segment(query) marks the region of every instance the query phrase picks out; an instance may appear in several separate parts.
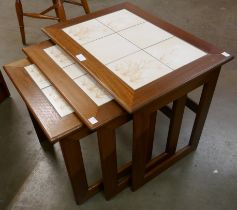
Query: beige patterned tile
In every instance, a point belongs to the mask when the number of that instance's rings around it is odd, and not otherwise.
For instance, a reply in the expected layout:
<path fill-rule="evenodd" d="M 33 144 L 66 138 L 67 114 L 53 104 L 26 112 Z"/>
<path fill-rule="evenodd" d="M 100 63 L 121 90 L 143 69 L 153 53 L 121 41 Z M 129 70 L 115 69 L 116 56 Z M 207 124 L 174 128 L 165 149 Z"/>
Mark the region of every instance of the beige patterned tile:
<path fill-rule="evenodd" d="M 79 87 L 95 102 L 98 106 L 100 106 L 112 100 L 113 100 L 113 98 L 99 83 L 90 76 L 91 75 L 86 74 L 74 80 Z"/>
<path fill-rule="evenodd" d="M 63 68 L 63 71 L 72 79 L 74 79 L 85 74 L 86 74 L 85 70 L 77 64 L 73 64 L 69 66 Z"/>
<path fill-rule="evenodd" d="M 140 51 L 136 53 L 121 59 L 106 66 L 133 89 L 137 89 L 171 72 L 172 70 L 158 61 L 154 58 L 143 51 Z"/>
<path fill-rule="evenodd" d="M 65 52 L 60 47 L 56 45 L 53 46 L 45 49 L 44 50 L 57 65 L 59 65 L 59 67 L 63 68 L 70 65 L 74 63 L 73 59 Z"/>
<path fill-rule="evenodd" d="M 117 34 L 113 34 L 113 35 L 108 36 L 90 43 L 84 45 L 83 47 L 100 61 L 104 64 L 106 64 L 116 60 L 139 50 L 136 46 L 131 43 Z"/>
<path fill-rule="evenodd" d="M 69 27 L 63 29 L 64 32 L 66 33 L 79 44 L 84 44 L 86 43 L 97 39 L 114 33 L 113 31 L 95 19 L 91 19 L 93 20 L 86 21 Z"/>
<path fill-rule="evenodd" d="M 142 49 L 155 44 L 164 40 L 172 37 L 173 35 L 154 25 L 148 22 L 146 22 L 138 25 L 119 32 L 120 35 L 132 42 L 137 46 Z"/>
<path fill-rule="evenodd" d="M 145 51 L 155 57 L 163 63 L 173 69 L 177 69 L 201 57 L 206 55 L 206 53 L 182 40 L 176 37 L 174 37 L 167 40 L 150 47 L 145 49 Z"/>
<path fill-rule="evenodd" d="M 141 23 L 145 22 L 145 20 L 134 14 L 125 9 L 123 9 L 116 12 L 111 13 L 97 18 L 100 22 L 104 24 L 116 32 L 130 27 Z"/>
<path fill-rule="evenodd" d="M 30 76 L 40 89 L 44 88 L 51 85 L 50 83 L 45 76 L 41 73 L 39 69 L 36 65 L 32 64 L 33 65 L 26 66 L 25 69 Z"/>
<path fill-rule="evenodd" d="M 61 117 L 63 117 L 74 112 L 72 108 L 65 100 L 60 94 L 53 86 L 50 86 L 43 89 L 42 90 L 42 91 L 52 105 Z"/>

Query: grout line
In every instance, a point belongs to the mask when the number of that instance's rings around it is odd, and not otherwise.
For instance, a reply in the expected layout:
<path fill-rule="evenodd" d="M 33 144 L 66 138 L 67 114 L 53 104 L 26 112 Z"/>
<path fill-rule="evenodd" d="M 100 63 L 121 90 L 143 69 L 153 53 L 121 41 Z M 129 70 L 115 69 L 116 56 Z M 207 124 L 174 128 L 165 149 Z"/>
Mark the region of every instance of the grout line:
<path fill-rule="evenodd" d="M 40 88 L 40 90 L 43 90 L 51 86 L 54 86 L 50 83 L 51 84 L 43 88 Z"/>
<path fill-rule="evenodd" d="M 80 43 L 66 32 L 64 31 L 62 32 L 66 33 L 66 34 L 80 45 L 82 46 L 98 40 L 114 34 L 117 33 L 115 31 L 111 30 L 112 29 L 102 23 L 96 19 L 93 20 L 95 20 L 99 23 L 112 31 L 113 33 L 106 35 L 104 35 L 95 39 L 84 43 Z M 68 26 L 71 27 L 79 24 L 75 24 L 76 25 Z M 82 23 L 78 23 L 80 24 Z"/>
<path fill-rule="evenodd" d="M 74 79 L 75 80 L 79 78 L 88 74 L 87 71 L 86 73 L 73 79 L 71 78 L 75 83 Z"/>
<path fill-rule="evenodd" d="M 95 19 L 102 24 L 110 29 L 116 33 L 117 33 L 124 30 L 135 27 L 136 26 L 146 23 L 147 21 L 143 19 L 144 21 L 145 22 L 138 23 L 134 25 L 128 27 L 120 30 L 118 31 L 116 31 L 102 22 L 96 18 Z"/>
<path fill-rule="evenodd" d="M 73 65 L 74 64 L 78 64 L 75 62 L 70 64 L 63 67 L 61 67 L 54 61 L 56 60 L 53 60 L 54 62 L 55 63 L 62 69 L 66 68 Z"/>
<path fill-rule="evenodd" d="M 142 50 L 139 48 L 138 47 L 139 50 L 133 52 L 119 58 L 107 63 L 104 63 L 100 62 L 106 66 L 110 64 L 120 60 L 126 57 L 139 52 Z"/>
<path fill-rule="evenodd" d="M 148 46 L 144 48 L 141 48 L 134 43 L 123 36 L 118 32 L 120 32 L 137 26 L 141 25 L 145 23 L 149 23 L 149 22 L 143 19 L 145 21 L 140 23 L 139 23 L 126 28 L 118 31 L 113 30 L 112 28 L 106 25 L 102 22 L 95 18 L 96 22 L 97 21 L 107 28 L 114 32 L 114 33 L 103 36 L 91 41 L 87 42 L 83 44 L 78 43 L 76 40 L 67 33 L 67 35 L 68 35 L 73 39 L 79 44 L 82 46 L 84 46 L 88 44 L 104 38 L 112 35 L 116 34 L 123 38 L 138 48 L 139 50 L 135 52 L 127 54 L 126 56 L 123 56 L 108 63 L 102 63 L 107 66 L 108 65 L 112 63 L 120 60 L 126 57 L 136 53 L 140 51 L 142 51 L 146 53 L 151 56 L 164 65 L 169 68 L 173 70 L 175 69 L 173 69 L 164 63 L 160 61 L 160 60 L 153 56 L 149 53 L 144 50 L 150 47 L 154 46 L 160 43 L 168 40 L 175 37 L 173 34 L 171 34 L 172 36 L 168 38 L 154 44 Z M 162 30 L 166 31 L 163 29 L 162 29 Z M 69 66 L 64 67 L 65 68 Z M 64 32 L 66 33 L 65 30 Z"/>
<path fill-rule="evenodd" d="M 75 41 L 80 45 L 83 46 L 96 41 L 112 35 L 117 34 L 118 34 L 118 32 L 134 27 L 145 23 L 147 21 L 134 25 L 129 27 L 118 31 L 116 31 L 111 28 L 103 23 L 97 19 L 95 17 L 96 22 L 97 21 L 104 26 L 112 31 L 113 33 L 106 35 L 100 37 L 95 39 L 82 44 L 77 41 L 67 33 L 66 32 L 63 33 L 66 33 L 71 38 Z"/>
<path fill-rule="evenodd" d="M 173 38 L 176 36 L 172 35 L 172 37 L 167 38 L 154 44 L 148 46 L 144 48 L 141 48 L 144 50 L 150 47 L 152 47 L 163 42 Z"/>
<path fill-rule="evenodd" d="M 155 46 L 155 45 L 160 43 L 164 41 L 166 41 L 174 37 L 176 36 L 173 36 L 166 39 L 156 43 L 145 48 L 141 48 L 131 41 L 119 34 L 117 35 L 119 35 L 126 40 L 138 48 L 139 50 L 135 52 L 129 54 L 120 58 L 110 62 L 106 64 L 103 64 L 107 66 L 108 65 L 115 62 L 120 60 L 126 57 L 139 52 L 142 51 L 149 55 L 155 59 L 159 62 L 167 67 L 172 70 L 175 70 L 173 69 L 166 64 L 162 62 L 158 59 L 149 53 L 144 50 L 150 47 Z"/>

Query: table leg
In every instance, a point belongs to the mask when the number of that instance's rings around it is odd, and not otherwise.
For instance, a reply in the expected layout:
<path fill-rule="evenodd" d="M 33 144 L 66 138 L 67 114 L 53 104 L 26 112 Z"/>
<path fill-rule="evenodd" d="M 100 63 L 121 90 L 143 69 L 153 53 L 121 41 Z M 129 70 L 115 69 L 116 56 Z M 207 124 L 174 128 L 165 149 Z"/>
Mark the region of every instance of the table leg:
<path fill-rule="evenodd" d="M 2 75 L 0 71 L 0 102 L 1 102 L 5 99 L 10 96 L 10 94 L 6 84 Z"/>
<path fill-rule="evenodd" d="M 175 101 L 173 105 L 170 124 L 168 137 L 167 142 L 166 151 L 160 155 L 153 159 L 148 163 L 146 158 L 149 151 L 150 139 L 149 137 L 154 130 L 150 131 L 152 121 L 150 117 L 149 110 L 144 110 L 141 112 L 135 113 L 133 119 L 134 126 L 133 147 L 133 154 L 132 177 L 132 190 L 136 190 L 149 180 L 159 173 L 163 171 L 171 165 L 187 152 L 186 150 L 177 155 L 176 150 L 179 134 L 183 116 L 184 109 L 186 104 L 186 94 Z M 186 149 L 191 150 L 189 148 Z"/>
<path fill-rule="evenodd" d="M 149 142 L 150 130 L 151 126 L 150 113 L 142 112 L 135 112 L 133 116 L 133 146 L 132 163 L 133 161 L 132 168 L 132 189 L 135 190 L 142 186 L 144 182 L 144 178 L 145 174 L 147 160 L 148 154 L 148 148 L 151 143 Z"/>
<path fill-rule="evenodd" d="M 40 143 L 47 141 L 48 141 L 48 138 L 43 131 L 38 123 L 35 119 L 34 117 L 28 109 L 29 114 L 33 124 L 35 130 Z"/>
<path fill-rule="evenodd" d="M 72 136 L 70 136 L 60 140 L 60 144 L 65 163 L 67 170 L 72 186 L 75 198 L 77 203 L 81 204 L 89 198 L 98 192 L 102 189 L 102 182 L 100 181 L 97 182 L 91 186 L 88 186 L 85 169 L 84 165 L 83 160 L 80 143 L 79 139 Z"/>
<path fill-rule="evenodd" d="M 130 116 L 123 116 L 116 119 L 109 123 L 108 125 L 104 126 L 97 131 L 99 148 L 101 162 L 102 174 L 102 180 L 98 180 L 96 183 L 91 186 L 88 186 L 83 160 L 80 143 L 80 139 L 92 133 L 86 128 L 82 129 L 73 135 L 68 136 L 61 140 L 60 139 L 60 144 L 68 173 L 72 186 L 77 203 L 81 204 L 100 190 L 104 189 L 106 199 L 110 199 L 122 190 L 127 186 L 130 178 L 128 174 L 130 173 L 131 163 L 128 163 L 118 170 L 117 167 L 116 146 L 116 142 L 115 129 L 122 125 L 130 120 Z"/>
<path fill-rule="evenodd" d="M 150 130 L 148 138 L 147 151 L 147 162 L 151 160 L 152 156 L 153 147 L 154 137 L 156 124 L 157 112 L 156 110 L 155 112 L 151 113 L 150 119 L 149 123 L 150 121 Z"/>
<path fill-rule="evenodd" d="M 135 113 L 133 117 L 134 132 L 133 141 L 133 155 L 132 178 L 132 190 L 135 190 L 151 179 L 191 152 L 196 149 L 198 144 L 207 115 L 213 95 L 220 70 L 220 66 L 205 77 L 199 85 L 203 85 L 203 90 L 199 104 L 197 105 L 190 99 L 187 100 L 186 96 L 193 88 L 183 90 L 184 96 L 180 97 L 174 101 L 172 111 L 167 107 L 160 110 L 171 119 L 169 129 L 166 148 L 165 152 L 146 163 L 150 141 L 149 134 L 151 126 L 150 114 L 154 111 L 154 106 L 148 106 Z M 181 126 L 185 105 L 195 112 L 196 116 L 190 139 L 189 144 L 180 150 L 176 151 L 177 144 Z M 160 108 L 158 102 L 156 109 Z"/>
<path fill-rule="evenodd" d="M 212 75 L 212 76 L 211 80 L 204 84 L 199 104 L 197 110 L 196 116 L 189 143 L 189 145 L 193 147 L 193 149 L 196 149 L 198 145 L 202 132 L 205 122 L 209 109 L 212 99 L 215 89 L 216 85 L 219 75 L 221 68 L 219 67 Z"/>
<path fill-rule="evenodd" d="M 130 178 L 127 173 L 128 172 L 130 167 L 130 163 L 129 163 L 122 169 L 118 171 L 117 164 L 116 141 L 116 136 L 115 129 L 127 122 L 128 122 L 128 118 L 125 116 L 126 117 L 119 118 L 112 122 L 106 126 L 104 126 L 97 131 L 100 156 L 102 172 L 105 197 L 108 200 L 115 196 L 115 195 L 121 191 L 127 186 L 128 186 L 129 178 Z"/>

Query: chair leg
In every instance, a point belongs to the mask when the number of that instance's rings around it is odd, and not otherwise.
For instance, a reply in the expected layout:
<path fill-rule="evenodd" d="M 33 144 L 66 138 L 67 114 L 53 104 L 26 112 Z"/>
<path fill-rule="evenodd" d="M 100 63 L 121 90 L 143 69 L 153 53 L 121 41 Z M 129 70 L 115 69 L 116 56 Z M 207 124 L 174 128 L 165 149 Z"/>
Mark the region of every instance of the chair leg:
<path fill-rule="evenodd" d="M 56 6 L 54 9 L 57 17 L 59 17 L 58 10 L 57 11 Z M 57 0 L 52 0 L 53 5 L 55 6 L 57 4 Z M 58 21 L 60 21 L 59 19 Z"/>
<path fill-rule="evenodd" d="M 52 0 L 54 5 L 55 5 L 55 12 L 58 18 L 59 18 L 59 22 L 65 21 L 66 20 L 66 16 L 62 0 Z"/>
<path fill-rule="evenodd" d="M 81 0 L 81 3 L 87 15 L 88 13 L 89 15 L 90 11 L 89 6 L 87 0 Z"/>
<path fill-rule="evenodd" d="M 23 17 L 23 11 L 22 7 L 21 0 L 17 0 L 15 1 L 15 5 L 18 21 L 21 35 L 22 41 L 22 42 L 25 46 L 26 43 L 25 34 L 24 26 Z"/>

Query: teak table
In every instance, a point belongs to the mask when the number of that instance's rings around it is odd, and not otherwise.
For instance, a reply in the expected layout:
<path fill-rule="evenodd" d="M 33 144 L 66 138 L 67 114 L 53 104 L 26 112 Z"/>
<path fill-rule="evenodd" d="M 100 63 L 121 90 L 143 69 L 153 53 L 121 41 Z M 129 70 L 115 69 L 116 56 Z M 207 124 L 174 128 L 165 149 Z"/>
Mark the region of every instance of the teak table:
<path fill-rule="evenodd" d="M 221 66 L 232 59 L 231 55 L 196 37 L 164 21 L 147 13 L 135 6 L 128 3 L 124 3 L 110 8 L 42 29 L 50 38 L 61 47 L 79 64 L 109 91 L 120 105 L 130 113 L 133 113 L 133 153 L 132 176 L 132 186 L 134 190 L 182 157 L 192 151 L 197 147 L 215 88 Z M 166 150 L 163 154 L 150 161 L 153 141 L 154 127 L 156 113 L 159 109 L 174 101 L 171 114 L 171 121 Z M 180 151 L 176 151 L 176 147 L 182 120 L 184 108 L 186 103 L 193 105 L 196 116 L 189 144 Z M 198 104 L 187 99 L 187 94 L 203 85 L 202 95 Z"/>
<path fill-rule="evenodd" d="M 60 141 L 60 143 L 77 202 L 81 203 L 95 193 L 102 185 L 102 181 L 89 189 L 87 185 L 80 147 L 77 140 L 94 131 L 98 132 L 98 138 L 105 195 L 108 200 L 128 185 L 131 176 L 132 190 L 135 190 L 180 159 L 197 148 L 219 74 L 222 65 L 231 60 L 233 56 L 178 28 L 160 19 L 149 14 L 129 3 L 125 3 L 45 28 L 42 30 L 52 39 L 23 49 L 29 60 L 24 60 L 4 67 L 7 73 L 25 100 L 32 115 L 32 120 L 37 122 L 51 141 Z M 121 170 L 117 170 L 116 157 L 115 129 L 133 118 L 133 140 L 132 163 L 127 163 Z M 165 151 L 159 156 L 152 158 L 153 139 L 155 130 L 156 116 L 158 110 L 162 111 L 170 120 L 167 142 Z M 183 148 L 177 151 L 177 145 L 185 106 L 191 109 L 196 115 L 189 143 Z M 203 87 L 201 96 L 198 104 L 189 98 L 187 94 L 199 87 Z M 60 111 L 52 113 L 61 129 L 51 125 L 50 116 L 53 108 Z M 23 84 L 25 80 L 38 91 L 36 95 Z M 50 127 L 59 136 L 54 140 L 49 134 Z M 60 103 L 54 99 L 59 97 L 54 91 L 58 92 L 65 101 Z M 46 104 L 47 99 L 37 95 L 44 93 L 52 105 Z M 51 111 L 44 112 L 44 106 L 50 107 Z M 172 103 L 172 109 L 167 105 Z M 74 123 L 70 124 L 73 118 Z M 32 66 L 30 62 L 36 65 Z"/>

